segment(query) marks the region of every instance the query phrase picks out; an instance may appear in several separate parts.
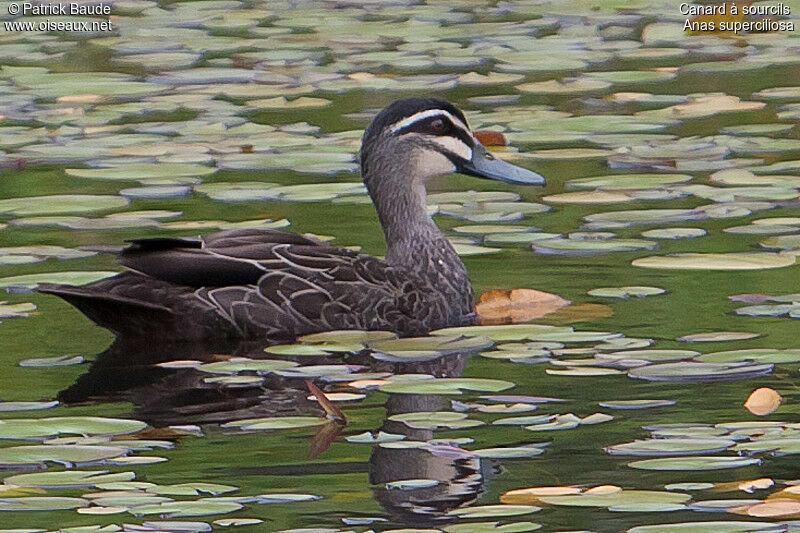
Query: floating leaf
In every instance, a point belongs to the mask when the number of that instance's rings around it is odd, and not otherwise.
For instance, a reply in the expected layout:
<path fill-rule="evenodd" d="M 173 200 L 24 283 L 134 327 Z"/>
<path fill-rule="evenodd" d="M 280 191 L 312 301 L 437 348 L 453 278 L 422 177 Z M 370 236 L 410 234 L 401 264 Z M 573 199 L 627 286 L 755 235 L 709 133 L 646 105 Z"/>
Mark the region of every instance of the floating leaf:
<path fill-rule="evenodd" d="M 685 362 L 668 363 L 645 366 L 631 369 L 627 374 L 631 377 L 651 381 L 680 382 L 706 382 L 736 380 L 762 376 L 770 374 L 774 368 L 772 364 L 720 363 Z"/>
<path fill-rule="evenodd" d="M 0 199 L 0 213 L 18 216 L 25 216 L 51 214 L 87 213 L 121 208 L 127 206 L 129 201 L 125 198 L 119 196 L 101 195 L 54 195 L 19 198 Z"/>
<path fill-rule="evenodd" d="M 641 298 L 648 296 L 658 295 L 666 292 L 665 290 L 657 287 L 635 286 L 627 286 L 623 287 L 613 287 L 593 289 L 587 292 L 590 296 L 625 299 L 632 297 L 630 296 Z"/>
<path fill-rule="evenodd" d="M 709 332 L 707 333 L 702 333 L 687 335 L 675 339 L 682 342 L 688 342 L 692 343 L 701 342 L 726 342 L 753 339 L 761 336 L 757 333 L 739 332 Z"/>
<path fill-rule="evenodd" d="M 403 423 L 409 427 L 416 429 L 428 429 L 432 430 L 443 429 L 462 429 L 484 425 L 483 421 L 468 419 L 468 414 L 453 412 L 441 411 L 439 412 L 415 412 L 393 415 L 389 416 L 387 420 Z"/>
<path fill-rule="evenodd" d="M 709 454 L 723 452 L 736 443 L 732 440 L 721 438 L 692 439 L 687 438 L 670 438 L 666 439 L 655 439 L 639 440 L 627 443 L 606 447 L 605 451 L 612 455 L 624 455 L 654 457 Z"/>
<path fill-rule="evenodd" d="M 35 288 L 40 283 L 50 283 L 74 285 L 82 285 L 103 279 L 118 274 L 118 272 L 108 271 L 67 271 L 63 272 L 55 272 L 49 273 L 31 274 L 0 278 L 0 288 L 18 287 L 22 288 L 31 289 Z"/>
<path fill-rule="evenodd" d="M 501 380 L 473 378 L 438 378 L 420 381 L 390 383 L 379 387 L 382 392 L 401 394 L 437 394 L 454 395 L 461 394 L 465 391 L 492 392 L 498 392 L 513 387 L 513 383 Z"/>
<path fill-rule="evenodd" d="M 537 512 L 542 509 L 540 507 L 525 505 L 508 505 L 503 504 L 499 505 L 487 505 L 463 508 L 451 510 L 446 514 L 461 518 L 487 518 L 496 517 L 515 516 Z"/>
<path fill-rule="evenodd" d="M 623 400 L 599 402 L 599 406 L 611 409 L 624 410 L 634 410 L 651 408 L 669 406 L 675 405 L 677 402 L 673 400 L 655 400 L 639 399 L 637 400 Z"/>
<path fill-rule="evenodd" d="M 689 456 L 685 457 L 676 457 L 641 460 L 628 463 L 629 467 L 645 470 L 670 471 L 694 471 L 717 470 L 738 468 L 762 464 L 759 459 L 743 457 L 717 456 L 698 456 L 696 457 Z"/>
<path fill-rule="evenodd" d="M 782 402 L 782 397 L 773 389 L 767 387 L 763 387 L 755 390 L 750 394 L 744 404 L 745 408 L 754 415 L 763 416 L 770 414 L 776 410 Z"/>
<path fill-rule="evenodd" d="M 86 362 L 82 356 L 58 356 L 56 357 L 42 358 L 26 359 L 19 362 L 19 366 L 26 368 L 51 368 L 77 365 Z"/>
<path fill-rule="evenodd" d="M 756 270 L 786 267 L 795 264 L 795 258 L 791 256 L 771 253 L 743 253 L 686 253 L 647 257 L 634 260 L 631 264 L 635 266 L 646 268 L 699 270 L 719 270 L 723 271 Z"/>
<path fill-rule="evenodd" d="M 385 484 L 385 488 L 388 490 L 414 490 L 434 487 L 438 485 L 440 481 L 433 479 L 409 479 L 405 480 L 393 481 Z"/>
<path fill-rule="evenodd" d="M 241 420 L 225 423 L 220 427 L 227 428 L 238 428 L 247 431 L 290 429 L 301 428 L 315 426 L 325 423 L 325 419 L 316 417 L 304 416 L 289 416 L 287 417 L 270 417 Z"/>
<path fill-rule="evenodd" d="M 671 492 L 638 490 L 623 490 L 604 494 L 604 493 L 595 494 L 587 493 L 575 495 L 551 496 L 543 496 L 539 498 L 542 503 L 559 506 L 582 507 L 607 507 L 635 504 L 683 504 L 691 499 L 689 495 Z"/>

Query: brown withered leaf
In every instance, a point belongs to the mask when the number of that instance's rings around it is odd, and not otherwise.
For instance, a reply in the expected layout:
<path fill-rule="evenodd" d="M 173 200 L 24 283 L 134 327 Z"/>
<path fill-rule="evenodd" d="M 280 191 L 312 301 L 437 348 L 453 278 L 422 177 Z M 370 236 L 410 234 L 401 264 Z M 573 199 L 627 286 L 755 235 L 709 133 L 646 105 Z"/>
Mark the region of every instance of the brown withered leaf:
<path fill-rule="evenodd" d="M 570 304 L 570 302 L 554 294 L 532 289 L 515 289 L 510 291 L 492 290 L 481 295 L 479 302 L 475 309 L 481 325 L 491 325 L 528 322 L 549 315 Z"/>
<path fill-rule="evenodd" d="M 744 407 L 753 414 L 759 416 L 764 416 L 770 414 L 778 409 L 782 402 L 782 397 L 775 390 L 765 387 L 756 389 L 752 392 L 744 403 Z"/>
<path fill-rule="evenodd" d="M 479 130 L 474 132 L 474 136 L 485 146 L 489 147 L 500 146 L 507 146 L 507 141 L 502 133 L 489 130 Z"/>

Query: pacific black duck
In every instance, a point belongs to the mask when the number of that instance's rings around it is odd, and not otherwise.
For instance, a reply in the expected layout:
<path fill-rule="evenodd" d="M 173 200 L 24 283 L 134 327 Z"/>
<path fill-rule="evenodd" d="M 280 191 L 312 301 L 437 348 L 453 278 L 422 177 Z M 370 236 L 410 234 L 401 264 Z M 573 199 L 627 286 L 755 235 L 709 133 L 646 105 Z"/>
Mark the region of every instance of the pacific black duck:
<path fill-rule="evenodd" d="M 386 260 L 336 247 L 294 233 L 270 230 L 230 230 L 196 238 L 156 238 L 135 240 L 119 254 L 119 263 L 129 269 L 116 276 L 82 286 L 42 285 L 39 291 L 60 296 L 98 324 L 115 332 L 190 340 L 224 337 L 284 342 L 307 333 L 341 329 L 390 330 L 404 336 L 421 335 L 438 328 L 473 324 L 473 291 L 464 264 L 426 211 L 426 184 L 434 177 L 455 172 L 518 184 L 540 185 L 545 182 L 541 175 L 494 158 L 469 129 L 465 115 L 450 103 L 436 99 L 413 98 L 396 101 L 377 114 L 363 135 L 360 159 L 362 176 L 386 236 Z"/>

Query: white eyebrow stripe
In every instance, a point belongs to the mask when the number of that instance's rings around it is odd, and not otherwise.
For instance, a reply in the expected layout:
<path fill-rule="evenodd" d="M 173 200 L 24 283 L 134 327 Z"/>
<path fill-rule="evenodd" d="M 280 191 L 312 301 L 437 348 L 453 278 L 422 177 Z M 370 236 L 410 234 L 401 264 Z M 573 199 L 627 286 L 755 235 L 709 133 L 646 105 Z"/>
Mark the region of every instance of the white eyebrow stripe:
<path fill-rule="evenodd" d="M 447 111 L 442 109 L 431 109 L 425 111 L 419 112 L 397 122 L 390 127 L 390 131 L 393 133 L 422 120 L 437 116 L 443 116 L 449 118 L 454 125 L 465 131 L 468 135 L 472 136 L 472 134 L 467 126 L 459 119 Z"/>
<path fill-rule="evenodd" d="M 437 144 L 448 151 L 467 161 L 471 160 L 473 153 L 471 148 L 459 139 L 447 136 L 442 136 L 429 139 L 429 140 Z"/>

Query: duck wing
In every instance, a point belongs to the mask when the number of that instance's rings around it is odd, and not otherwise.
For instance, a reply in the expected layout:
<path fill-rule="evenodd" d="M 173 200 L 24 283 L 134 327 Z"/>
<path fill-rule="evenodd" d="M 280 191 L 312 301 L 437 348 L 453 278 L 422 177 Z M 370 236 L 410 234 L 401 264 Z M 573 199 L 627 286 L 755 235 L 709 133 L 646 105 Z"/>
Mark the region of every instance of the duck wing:
<path fill-rule="evenodd" d="M 436 328 L 454 324 L 446 296 L 433 289 L 428 281 L 401 267 L 393 266 L 373 257 L 323 243 L 292 233 L 269 230 L 230 230 L 194 239 L 143 239 L 134 241 L 119 255 L 119 263 L 131 270 L 111 278 L 76 288 L 48 287 L 43 291 L 64 297 L 97 323 L 115 331 L 122 331 L 124 326 L 113 322 L 129 320 L 139 301 L 142 320 L 136 320 L 136 327 L 144 327 L 155 305 L 171 313 L 170 326 L 177 334 L 197 338 L 220 334 L 223 329 L 238 337 L 283 341 L 307 333 L 337 329 L 389 329 L 405 335 L 419 335 Z M 126 307 L 126 312 L 112 312 L 120 303 Z"/>

